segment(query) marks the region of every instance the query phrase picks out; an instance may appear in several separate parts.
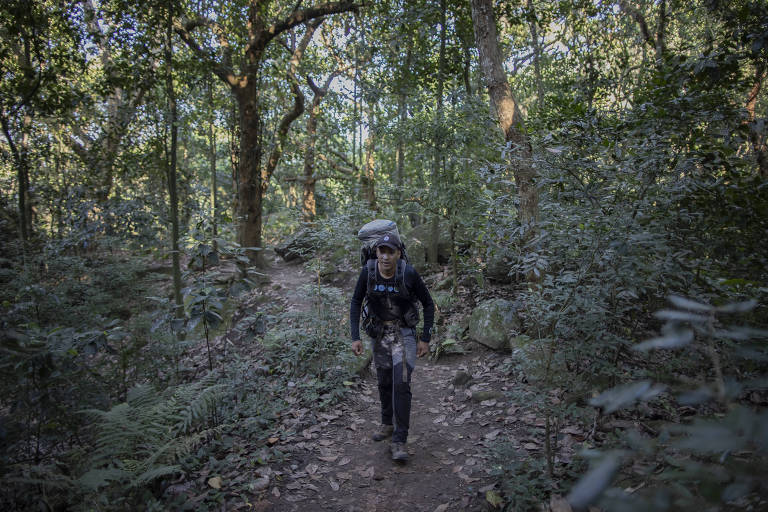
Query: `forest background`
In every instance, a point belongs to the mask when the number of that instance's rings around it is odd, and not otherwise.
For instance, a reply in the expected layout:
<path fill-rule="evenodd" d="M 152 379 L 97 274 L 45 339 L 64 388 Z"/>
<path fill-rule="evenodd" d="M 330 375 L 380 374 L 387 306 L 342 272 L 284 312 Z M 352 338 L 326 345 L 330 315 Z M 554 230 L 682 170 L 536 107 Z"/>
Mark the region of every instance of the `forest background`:
<path fill-rule="evenodd" d="M 197 1 L 6 1 L 0 6 L 0 121 L 1 348 L 0 452 L 4 509 L 168 507 L 168 483 L 222 452 L 233 429 L 266 439 L 283 407 L 289 381 L 302 375 L 301 401 L 326 405 L 342 399 L 357 369 L 349 353 L 345 295 L 332 286 L 358 273 L 358 228 L 376 217 L 396 220 L 416 266 L 429 279 L 443 315 L 432 349 L 437 358 L 473 343 L 453 310 L 497 296 L 510 297 L 518 323 L 502 349 L 511 351 L 510 381 L 523 374 L 535 391 L 520 398 L 546 418 L 546 448 L 539 458 L 499 457 L 499 505 L 517 511 L 565 493 L 575 509 L 600 500 L 610 509 L 691 509 L 764 505 L 768 434 L 766 359 L 768 256 L 768 103 L 764 89 L 768 51 L 768 4 L 762 0 L 550 1 L 501 2 L 437 0 L 357 2 Z M 272 287 L 268 255 L 275 248 L 303 260 L 318 282 L 306 292 L 318 304 L 306 318 L 272 307 L 257 292 Z M 557 460 L 558 427 L 566 418 L 591 428 L 581 460 Z M 634 426 L 596 437 L 596 427 L 607 419 L 629 419 Z M 208 488 L 207 507 L 225 498 Z"/>

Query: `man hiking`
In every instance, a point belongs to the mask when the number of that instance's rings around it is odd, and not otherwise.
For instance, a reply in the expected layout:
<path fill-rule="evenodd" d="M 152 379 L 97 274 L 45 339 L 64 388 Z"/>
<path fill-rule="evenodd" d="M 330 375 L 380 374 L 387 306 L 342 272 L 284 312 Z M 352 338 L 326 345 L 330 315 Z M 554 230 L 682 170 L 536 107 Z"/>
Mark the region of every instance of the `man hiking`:
<path fill-rule="evenodd" d="M 407 440 L 412 395 L 410 387 L 411 377 L 416 358 L 428 354 L 434 316 L 434 303 L 422 279 L 414 268 L 401 259 L 401 243 L 397 234 L 385 234 L 376 241 L 376 258 L 369 259 L 362 268 L 351 302 L 350 311 L 350 322 L 353 352 L 358 356 L 364 352 L 359 332 L 359 322 L 363 299 L 367 298 L 367 318 L 363 325 L 372 340 L 373 357 L 376 368 L 381 408 L 381 428 L 372 435 L 374 442 L 392 437 L 390 448 L 393 461 L 406 462 L 409 456 L 404 446 Z M 421 303 L 424 310 L 424 328 L 417 346 L 415 329 L 418 319 L 417 299 Z"/>

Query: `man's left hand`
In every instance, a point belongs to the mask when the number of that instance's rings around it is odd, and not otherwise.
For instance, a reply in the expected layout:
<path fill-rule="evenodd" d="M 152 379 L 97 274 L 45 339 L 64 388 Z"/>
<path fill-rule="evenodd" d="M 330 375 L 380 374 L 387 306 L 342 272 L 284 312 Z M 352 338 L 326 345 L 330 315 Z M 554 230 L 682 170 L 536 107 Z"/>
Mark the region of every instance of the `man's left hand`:
<path fill-rule="evenodd" d="M 429 354 L 429 343 L 423 341 L 419 341 L 418 343 L 417 352 L 417 357 L 421 357 Z"/>

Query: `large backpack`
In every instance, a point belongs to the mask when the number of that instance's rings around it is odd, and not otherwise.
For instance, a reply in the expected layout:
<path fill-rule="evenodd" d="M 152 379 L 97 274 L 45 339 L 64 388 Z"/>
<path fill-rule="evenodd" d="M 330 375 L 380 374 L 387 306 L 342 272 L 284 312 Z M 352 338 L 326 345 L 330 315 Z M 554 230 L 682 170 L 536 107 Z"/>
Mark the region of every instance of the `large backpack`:
<path fill-rule="evenodd" d="M 376 259 L 376 254 L 375 245 L 379 238 L 388 234 L 395 234 L 401 241 L 399 248 L 401 252 L 401 259 L 408 263 L 408 258 L 405 246 L 399 234 L 397 226 L 394 221 L 383 219 L 377 219 L 364 225 L 358 232 L 358 238 L 362 241 L 361 252 L 361 266 L 366 264 L 370 259 Z"/>
<path fill-rule="evenodd" d="M 362 243 L 361 250 L 361 265 L 367 266 L 368 272 L 367 292 L 361 309 L 362 317 L 361 326 L 370 337 L 377 339 L 383 333 L 383 327 L 377 320 L 370 310 L 369 300 L 370 294 L 375 293 L 373 289 L 376 278 L 376 254 L 375 243 L 383 236 L 389 234 L 397 235 L 400 242 L 401 257 L 396 270 L 396 283 L 398 287 L 397 296 L 405 299 L 412 303 L 412 307 L 407 313 L 405 320 L 407 326 L 415 327 L 419 320 L 418 309 L 405 284 L 404 277 L 405 265 L 408 261 L 405 245 L 400 237 L 396 223 L 392 221 L 383 219 L 377 219 L 363 226 L 357 234 Z"/>

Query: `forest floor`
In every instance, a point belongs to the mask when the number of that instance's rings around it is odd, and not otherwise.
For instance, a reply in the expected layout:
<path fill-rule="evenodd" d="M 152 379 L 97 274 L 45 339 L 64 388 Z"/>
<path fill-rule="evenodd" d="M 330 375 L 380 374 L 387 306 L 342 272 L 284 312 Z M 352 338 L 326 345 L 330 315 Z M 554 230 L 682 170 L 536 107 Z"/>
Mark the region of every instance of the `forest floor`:
<path fill-rule="evenodd" d="M 261 473 L 270 483 L 248 508 L 258 510 L 293 511 L 317 510 L 352 511 L 378 511 L 409 510 L 435 512 L 450 510 L 488 510 L 487 492 L 494 498 L 493 455 L 489 447 L 503 441 L 516 450 L 542 450 L 541 443 L 526 436 L 543 426 L 542 420 L 503 399 L 510 380 L 504 369 L 509 367 L 509 355 L 493 353 L 477 346 L 472 353 L 444 357 L 435 363 L 426 357 L 419 359 L 413 375 L 413 400 L 408 444 L 409 461 L 403 464 L 391 461 L 388 440 L 376 443 L 369 438 L 379 425 L 380 411 L 375 372 L 372 367 L 365 371 L 342 400 L 326 410 L 300 408 L 282 418 L 276 432 L 292 432 L 296 434 L 272 439 L 276 448 L 289 455 L 283 462 L 264 469 Z M 269 273 L 273 292 L 279 296 L 287 309 L 304 309 L 312 306 L 301 286 L 311 284 L 314 277 L 300 265 L 274 260 Z M 457 377 L 472 378 L 464 385 L 456 385 Z M 354 282 L 350 282 L 344 291 L 351 294 Z"/>

